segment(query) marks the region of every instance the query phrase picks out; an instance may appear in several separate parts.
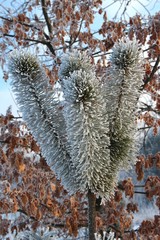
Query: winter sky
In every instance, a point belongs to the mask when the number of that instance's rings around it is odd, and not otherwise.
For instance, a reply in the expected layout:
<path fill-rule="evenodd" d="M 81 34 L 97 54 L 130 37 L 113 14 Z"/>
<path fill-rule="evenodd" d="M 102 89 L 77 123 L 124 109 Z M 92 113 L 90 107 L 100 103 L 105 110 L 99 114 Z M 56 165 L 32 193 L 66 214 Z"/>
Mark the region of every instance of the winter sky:
<path fill-rule="evenodd" d="M 131 16 L 133 16 L 137 13 L 140 13 L 147 16 L 150 11 L 151 16 L 153 13 L 160 11 L 160 0 L 130 0 L 132 1 L 124 0 L 103 0 L 103 3 L 104 7 L 108 6 L 108 8 L 106 8 L 108 19 L 111 19 L 120 17 L 123 12 L 124 8 L 124 6 L 122 3 L 122 1 L 125 5 L 127 2 L 130 2 L 127 8 L 127 12 L 126 19 Z M 18 116 L 18 107 L 17 105 L 9 83 L 11 81 L 5 82 L 3 79 L 3 75 L 1 69 L 0 70 L 0 114 L 5 114 L 7 109 L 11 104 L 12 108 L 12 111 L 15 116 Z M 98 26 L 100 26 L 100 18 L 99 20 L 97 16 L 94 23 L 93 28 L 97 29 Z M 6 6 L 7 1 L 9 5 L 10 1 L 8 0 L 4 2 Z M 1 9 L 1 5 L 0 3 L 0 7 Z M 117 14 L 118 11 L 118 16 Z"/>

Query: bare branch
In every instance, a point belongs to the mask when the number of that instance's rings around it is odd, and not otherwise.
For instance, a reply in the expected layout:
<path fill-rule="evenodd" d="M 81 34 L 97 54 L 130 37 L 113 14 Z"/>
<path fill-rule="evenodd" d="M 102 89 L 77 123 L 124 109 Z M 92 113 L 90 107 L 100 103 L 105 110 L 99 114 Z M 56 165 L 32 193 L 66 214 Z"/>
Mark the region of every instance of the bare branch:
<path fill-rule="evenodd" d="M 153 126 L 145 126 L 147 127 L 138 128 L 138 131 L 145 130 L 145 129 L 149 129 Z"/>
<path fill-rule="evenodd" d="M 41 29 L 33 24 L 29 24 L 24 22 L 18 21 L 18 23 L 24 26 L 25 26 L 38 30 L 38 31 L 41 30 Z M 0 16 L 0 19 L 11 22 L 13 22 L 13 19 L 5 18 L 7 17 Z"/>
<path fill-rule="evenodd" d="M 148 76 L 143 86 L 143 90 L 145 87 L 152 79 L 157 70 L 160 60 L 160 55 L 158 55 L 157 59 L 150 75 L 151 76 Z"/>
<path fill-rule="evenodd" d="M 137 0 L 137 1 L 146 11 L 149 17 L 150 16 L 152 15 L 150 13 L 146 6 L 142 3 L 142 1 Z"/>
<path fill-rule="evenodd" d="M 146 192 L 138 191 L 134 191 L 135 194 L 146 194 Z"/>
<path fill-rule="evenodd" d="M 92 56 L 97 57 L 105 56 L 106 55 L 110 55 L 112 53 L 110 52 L 106 52 L 102 53 L 101 49 L 100 51 L 98 51 L 92 54 Z"/>
<path fill-rule="evenodd" d="M 127 8 L 129 5 L 131 1 L 132 0 L 128 0 L 123 11 L 122 15 L 124 15 L 127 10 Z"/>
<path fill-rule="evenodd" d="M 48 16 L 48 14 L 46 8 L 45 0 L 41 0 L 42 7 L 42 11 L 46 22 L 49 33 L 52 34 L 52 28 L 51 24 L 50 19 Z"/>
<path fill-rule="evenodd" d="M 80 33 L 84 19 L 85 15 L 85 13 L 82 18 L 80 23 L 78 32 L 74 38 L 72 42 L 71 40 L 70 46 L 72 46 L 76 41 Z"/>
<path fill-rule="evenodd" d="M 50 39 L 48 35 L 43 31 L 43 33 L 46 39 L 46 41 L 44 40 L 38 40 L 27 38 L 22 40 L 33 42 L 38 43 L 40 43 L 46 45 L 50 51 L 53 55 L 57 55 L 55 53 L 55 51 L 50 41 Z M 29 27 L 37 30 L 40 31 L 41 29 L 37 27 L 33 24 L 29 24 L 19 21 L 17 22 L 21 24 L 21 25 Z M 2 16 L 0 16 L 0 19 L 7 20 L 5 21 L 13 22 L 13 19 L 9 19 Z M 15 37 L 15 35 L 7 34 L 5 34 L 2 36 Z"/>
<path fill-rule="evenodd" d="M 23 211 L 25 210 L 19 209 L 16 211 L 22 213 L 28 217 L 33 220 L 37 220 L 32 216 L 30 216 L 26 213 L 28 212 Z"/>
<path fill-rule="evenodd" d="M 46 45 L 48 45 L 48 42 L 44 41 L 45 40 L 40 40 L 28 38 L 23 38 L 24 41 L 28 41 L 32 42 L 39 43 Z M 12 37 L 12 38 L 16 38 L 17 37 L 13 34 L 3 34 L 3 36 Z"/>

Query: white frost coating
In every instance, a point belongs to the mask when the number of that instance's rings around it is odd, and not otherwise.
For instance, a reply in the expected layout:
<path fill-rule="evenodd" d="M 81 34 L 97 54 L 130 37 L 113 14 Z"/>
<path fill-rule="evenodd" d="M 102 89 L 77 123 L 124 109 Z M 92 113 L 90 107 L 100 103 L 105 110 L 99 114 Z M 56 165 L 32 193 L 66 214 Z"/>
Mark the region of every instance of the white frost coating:
<path fill-rule="evenodd" d="M 39 233 L 41 232 L 37 233 L 36 233 L 32 231 L 27 231 L 27 230 L 23 232 L 22 232 L 17 235 L 16 240 L 23 240 L 21 239 L 26 240 L 51 240 L 55 239 L 56 234 L 55 231 L 47 231 L 43 234 Z"/>
<path fill-rule="evenodd" d="M 127 39 L 123 39 L 115 44 L 111 59 L 112 64 L 110 72 L 109 80 L 102 85 L 97 77 L 89 58 L 85 52 L 74 51 L 63 56 L 59 72 L 64 99 L 64 110 L 61 111 L 60 104 L 55 96 L 55 92 L 50 87 L 46 76 L 36 57 L 24 52 L 19 53 L 15 52 L 10 56 L 9 69 L 13 76 L 12 85 L 25 120 L 42 150 L 43 155 L 46 159 L 48 164 L 56 173 L 58 177 L 62 179 L 62 183 L 67 190 L 72 193 L 79 191 L 88 193 L 88 189 L 103 198 L 109 198 L 114 188 L 118 171 L 122 166 L 126 167 L 134 155 L 135 151 L 134 135 L 135 131 L 134 118 L 134 112 L 139 94 L 139 89 L 142 83 L 143 73 L 141 52 L 139 49 L 139 45 L 135 39 L 131 41 Z"/>
<path fill-rule="evenodd" d="M 64 87 L 65 109 L 64 116 L 66 121 L 67 129 L 67 136 L 71 151 L 70 152 L 74 169 L 75 169 L 74 177 L 77 182 L 78 190 L 82 192 L 87 192 L 89 188 L 94 193 L 103 197 L 107 197 L 113 187 L 110 181 L 110 177 L 108 173 L 108 169 L 110 160 L 110 152 L 109 147 L 110 143 L 109 138 L 109 132 L 108 117 L 106 111 L 106 105 L 103 98 L 101 94 L 101 88 L 100 84 L 97 79 L 94 71 L 89 73 L 85 71 L 81 70 L 77 70 L 70 74 L 70 77 L 64 79 L 63 83 Z"/>
<path fill-rule="evenodd" d="M 43 156 L 45 157 L 48 164 L 58 177 L 62 179 L 62 184 L 67 188 L 70 184 L 74 187 L 74 183 L 72 180 L 72 172 L 69 153 L 67 152 L 65 144 L 65 124 L 62 112 L 60 109 L 60 104 L 54 96 L 55 92 L 50 87 L 48 79 L 45 74 L 43 69 L 36 58 L 29 53 L 19 52 L 15 51 L 11 54 L 8 65 L 10 72 L 12 75 L 12 88 L 16 96 L 16 99 L 18 103 L 24 119 L 31 130 L 33 135 L 40 146 L 42 151 Z"/>
<path fill-rule="evenodd" d="M 61 65 L 59 71 L 59 77 L 61 80 L 65 78 L 70 76 L 70 75 L 73 71 L 80 70 L 80 69 L 89 73 L 89 71 L 92 72 L 92 71 L 94 72 L 93 66 L 91 65 L 91 61 L 89 57 L 86 52 L 82 52 L 75 50 L 69 53 L 64 54 L 61 60 Z"/>
<path fill-rule="evenodd" d="M 136 128 L 135 124 L 134 113 L 136 106 L 140 93 L 139 89 L 142 84 L 142 81 L 144 73 L 142 65 L 142 53 L 139 45 L 135 37 L 132 41 L 127 38 L 124 38 L 115 44 L 113 48 L 113 52 L 111 57 L 111 61 L 112 65 L 110 69 L 110 74 L 109 78 L 104 85 L 104 93 L 106 97 L 107 107 L 107 111 L 109 115 L 110 128 L 111 152 L 111 168 L 116 170 L 124 166 L 126 168 L 130 160 L 135 159 L 136 148 L 135 147 L 135 139 L 134 139 Z"/>

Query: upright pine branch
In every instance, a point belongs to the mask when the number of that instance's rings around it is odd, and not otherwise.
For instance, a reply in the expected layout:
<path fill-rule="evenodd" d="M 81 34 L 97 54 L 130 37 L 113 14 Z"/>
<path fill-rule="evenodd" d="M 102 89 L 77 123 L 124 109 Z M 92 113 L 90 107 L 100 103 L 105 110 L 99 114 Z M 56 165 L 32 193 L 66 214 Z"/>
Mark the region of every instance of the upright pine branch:
<path fill-rule="evenodd" d="M 110 143 L 109 136 L 109 131 L 108 118 L 105 101 L 101 92 L 101 82 L 96 78 L 96 74 L 86 53 L 82 53 L 75 51 L 66 55 L 62 59 L 62 63 L 60 69 L 60 77 L 65 100 L 65 107 L 64 116 L 66 124 L 67 139 L 70 149 L 70 153 L 72 161 L 73 167 L 75 169 L 74 178 L 77 184 L 77 190 L 81 192 L 88 192 L 89 188 L 94 193 L 103 197 L 110 193 L 111 189 L 110 179 L 108 175 L 108 169 L 110 158 L 110 152 L 109 147 Z"/>
<path fill-rule="evenodd" d="M 13 52 L 10 58 L 9 67 L 12 77 L 12 85 L 25 121 L 39 144 L 48 164 L 62 181 L 65 188 L 72 194 L 78 192 L 86 193 L 88 197 L 89 209 L 89 240 L 94 240 L 95 224 L 95 198 L 99 196 L 108 200 L 114 191 L 114 187 L 116 183 L 116 177 L 120 168 L 130 165 L 131 160 L 135 159 L 135 151 L 136 153 L 134 134 L 135 134 L 134 113 L 135 108 L 139 95 L 139 89 L 142 84 L 143 73 L 142 66 L 142 58 L 139 46 L 136 40 L 123 39 L 114 45 L 111 61 L 110 75 L 104 84 L 96 77 L 96 73 L 90 61 L 90 59 L 85 52 L 75 51 L 65 54 L 62 59 L 59 74 L 59 80 L 64 97 L 63 108 L 61 106 L 61 101 L 57 100 L 55 89 L 52 89 L 44 72 L 36 57 L 24 52 Z"/>
<path fill-rule="evenodd" d="M 110 136 L 110 144 L 111 163 L 110 168 L 114 181 L 119 170 L 127 167 L 132 165 L 136 159 L 135 155 L 137 152 L 135 135 L 136 131 L 135 116 L 135 111 L 138 99 L 140 95 L 140 87 L 142 84 L 143 75 L 144 73 L 142 65 L 142 52 L 138 43 L 135 37 L 132 41 L 127 38 L 125 38 L 115 43 L 111 57 L 111 63 L 109 79 L 105 82 L 104 87 L 104 94 L 106 97 L 106 101 L 107 111 L 109 116 Z"/>
<path fill-rule="evenodd" d="M 73 166 L 75 170 L 74 178 L 77 183 L 77 190 L 83 192 L 88 192 L 88 218 L 89 240 L 93 240 L 96 231 L 95 224 L 95 219 L 96 213 L 95 206 L 96 194 L 102 196 L 109 194 L 111 188 L 110 179 L 108 173 L 108 169 L 110 157 L 109 142 L 109 132 L 108 118 L 106 110 L 106 105 L 101 94 L 101 87 L 100 83 L 90 62 L 90 60 L 85 53 L 81 54 L 80 52 L 74 52 L 63 56 L 61 67 L 59 73 L 65 100 L 65 110 L 64 115 L 66 123 L 68 140 Z"/>
<path fill-rule="evenodd" d="M 52 89 L 42 67 L 36 57 L 28 53 L 14 51 L 10 57 L 9 64 L 9 69 L 12 75 L 12 87 L 16 97 L 20 110 L 23 114 L 23 118 L 26 122 L 33 135 L 40 146 L 42 151 L 42 153 L 51 169 L 55 172 L 58 178 L 62 180 L 62 184 L 66 187 L 72 185 L 72 189 L 74 189 L 74 182 L 72 176 L 72 165 L 70 162 L 70 157 L 66 147 L 65 131 L 66 131 L 65 123 L 63 115 L 61 109 L 61 104 L 57 99 L 55 90 Z M 67 190 L 70 191 L 70 188 Z"/>

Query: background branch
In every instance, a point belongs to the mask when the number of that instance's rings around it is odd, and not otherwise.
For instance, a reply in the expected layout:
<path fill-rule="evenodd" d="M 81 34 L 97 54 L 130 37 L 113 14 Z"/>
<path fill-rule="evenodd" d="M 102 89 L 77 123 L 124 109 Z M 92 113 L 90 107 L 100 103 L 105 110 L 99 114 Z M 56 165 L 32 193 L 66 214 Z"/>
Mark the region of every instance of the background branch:
<path fill-rule="evenodd" d="M 160 55 L 158 55 L 157 59 L 151 73 L 146 79 L 145 84 L 144 82 L 143 89 L 145 88 L 145 87 L 152 79 L 157 70 L 160 60 Z"/>
<path fill-rule="evenodd" d="M 50 19 L 48 16 L 47 10 L 45 9 L 47 8 L 46 5 L 45 0 L 41 0 L 42 10 L 44 16 L 47 26 L 49 33 L 52 34 L 52 28 L 51 24 Z"/>

